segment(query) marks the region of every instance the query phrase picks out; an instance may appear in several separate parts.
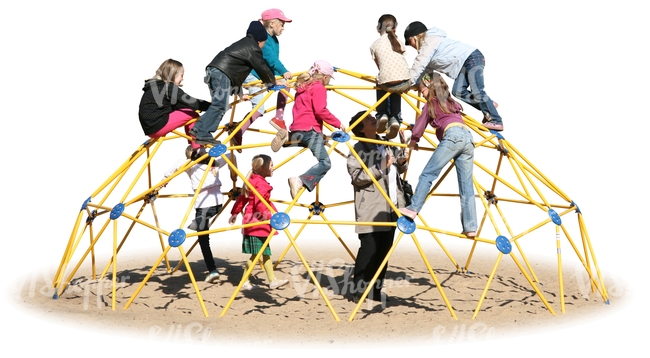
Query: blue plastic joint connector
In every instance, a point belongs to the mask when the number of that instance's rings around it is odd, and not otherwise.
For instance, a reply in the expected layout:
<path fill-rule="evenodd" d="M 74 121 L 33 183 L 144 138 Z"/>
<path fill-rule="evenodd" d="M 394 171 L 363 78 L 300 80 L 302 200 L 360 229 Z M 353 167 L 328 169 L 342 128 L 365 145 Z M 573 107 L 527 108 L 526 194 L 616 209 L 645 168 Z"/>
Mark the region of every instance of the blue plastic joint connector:
<path fill-rule="evenodd" d="M 289 226 L 291 221 L 289 215 L 283 212 L 278 212 L 274 214 L 273 214 L 270 220 L 270 224 L 272 228 L 278 231 L 283 230 Z"/>
<path fill-rule="evenodd" d="M 182 229 L 175 229 L 170 235 L 168 239 L 168 242 L 171 247 L 178 247 L 178 246 L 182 245 L 186 238 L 186 234 L 184 230 Z"/>
<path fill-rule="evenodd" d="M 120 217 L 124 210 L 124 208 L 125 208 L 123 203 L 117 203 L 119 204 L 115 205 L 111 211 L 110 215 L 110 219 L 113 220 L 114 220 Z"/>

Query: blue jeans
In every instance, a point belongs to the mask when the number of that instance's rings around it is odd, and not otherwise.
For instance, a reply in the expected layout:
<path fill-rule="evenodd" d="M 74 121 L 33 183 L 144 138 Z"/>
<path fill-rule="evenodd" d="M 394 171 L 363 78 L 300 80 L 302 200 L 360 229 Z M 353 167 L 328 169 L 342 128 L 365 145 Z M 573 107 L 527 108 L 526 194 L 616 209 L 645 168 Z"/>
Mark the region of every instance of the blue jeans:
<path fill-rule="evenodd" d="M 322 133 L 318 133 L 313 129 L 309 131 L 299 131 L 291 132 L 289 141 L 298 142 L 296 145 L 307 148 L 310 150 L 318 162 L 303 174 L 299 176 L 304 186 L 311 192 L 319 182 L 331 168 L 331 162 L 324 143 Z"/>
<path fill-rule="evenodd" d="M 251 109 L 255 108 L 260 102 L 264 96 L 262 95 L 258 95 L 251 98 L 250 101 L 252 106 Z M 247 87 L 249 95 L 256 92 L 260 91 L 264 88 L 262 82 L 257 86 L 253 86 Z M 260 80 L 249 73 L 244 82 L 246 84 L 252 82 Z M 264 114 L 265 108 L 263 103 L 258 110 L 259 114 Z"/>
<path fill-rule="evenodd" d="M 499 114 L 493 102 L 484 90 L 484 75 L 485 59 L 482 53 L 477 49 L 466 59 L 459 75 L 454 82 L 452 92 L 454 96 L 469 104 L 484 113 L 489 113 L 493 123 L 502 123 L 502 119 Z"/>
<path fill-rule="evenodd" d="M 206 70 L 206 76 L 204 80 L 208 85 L 210 92 L 212 101 L 210 106 L 194 125 L 193 129 L 196 133 L 196 138 L 201 138 L 212 137 L 211 133 L 217 130 L 223 116 L 228 109 L 229 105 L 229 99 L 231 88 L 231 81 L 223 72 L 216 68 L 209 66 Z"/>
<path fill-rule="evenodd" d="M 461 206 L 461 220 L 463 228 L 463 232 L 477 231 L 477 218 L 473 184 L 473 169 L 474 145 L 471 133 L 468 129 L 458 126 L 454 126 L 448 128 L 444 135 L 443 139 L 435 150 L 419 177 L 418 183 L 412 198 L 412 202 L 408 209 L 418 212 L 421 210 L 427 197 L 433 181 L 437 178 L 443 168 L 453 159 L 455 164 L 458 180 L 458 184 Z"/>

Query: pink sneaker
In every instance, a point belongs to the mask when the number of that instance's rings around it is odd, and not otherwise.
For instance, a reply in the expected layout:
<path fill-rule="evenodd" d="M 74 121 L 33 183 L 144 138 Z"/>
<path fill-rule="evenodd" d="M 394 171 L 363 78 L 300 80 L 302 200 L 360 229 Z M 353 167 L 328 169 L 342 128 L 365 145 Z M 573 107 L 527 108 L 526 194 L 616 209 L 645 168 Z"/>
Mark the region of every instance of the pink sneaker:
<path fill-rule="evenodd" d="M 483 124 L 487 129 L 497 131 L 502 131 L 503 129 L 503 124 L 501 123 L 496 123 L 492 121 L 488 121 Z"/>
<path fill-rule="evenodd" d="M 417 214 L 418 213 L 414 211 L 407 208 L 399 208 L 399 210 L 401 214 L 410 218 L 413 220 L 416 218 Z"/>
<path fill-rule="evenodd" d="M 462 232 L 461 235 L 465 235 L 468 238 L 475 238 L 477 234 L 476 232 L 472 231 L 468 232 Z"/>

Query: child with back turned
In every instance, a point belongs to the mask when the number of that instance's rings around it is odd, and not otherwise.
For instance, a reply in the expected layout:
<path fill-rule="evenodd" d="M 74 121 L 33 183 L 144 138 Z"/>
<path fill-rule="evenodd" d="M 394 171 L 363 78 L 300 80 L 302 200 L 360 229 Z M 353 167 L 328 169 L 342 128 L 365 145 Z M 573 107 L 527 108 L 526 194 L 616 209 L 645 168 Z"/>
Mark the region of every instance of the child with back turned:
<path fill-rule="evenodd" d="M 402 122 L 401 111 L 401 94 L 410 88 L 410 69 L 404 54 L 406 49 L 399 41 L 395 33 L 397 25 L 396 17 L 389 14 L 384 14 L 379 18 L 377 27 L 380 37 L 370 47 L 371 55 L 379 70 L 376 80 L 380 89 L 376 90 L 376 97 L 378 102 L 387 92 L 391 93 L 388 98 L 378 105 L 376 117 L 378 121 L 377 133 L 382 133 L 387 130 L 386 139 L 395 138 Z"/>

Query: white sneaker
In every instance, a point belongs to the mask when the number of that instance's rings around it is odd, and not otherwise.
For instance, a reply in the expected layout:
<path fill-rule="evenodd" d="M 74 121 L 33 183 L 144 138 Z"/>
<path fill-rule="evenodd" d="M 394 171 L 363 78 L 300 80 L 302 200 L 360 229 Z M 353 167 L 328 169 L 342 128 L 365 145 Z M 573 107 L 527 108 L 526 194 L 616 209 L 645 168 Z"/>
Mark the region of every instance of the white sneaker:
<path fill-rule="evenodd" d="M 386 139 L 392 139 L 396 137 L 399 131 L 400 125 L 398 121 L 394 119 L 391 119 L 388 125 L 388 131 L 386 135 Z"/>
<path fill-rule="evenodd" d="M 252 290 L 258 288 L 258 286 L 256 285 L 251 284 L 249 281 L 246 281 L 243 285 L 241 289 L 243 291 L 247 291 Z"/>
<path fill-rule="evenodd" d="M 289 281 L 288 279 L 284 279 L 280 280 L 276 279 L 272 281 L 269 286 L 272 289 L 277 289 L 286 285 L 290 282 Z"/>
<path fill-rule="evenodd" d="M 290 177 L 288 180 L 289 185 L 290 189 L 290 193 L 293 200 L 295 197 L 303 186 L 303 184 L 299 177 Z"/>
<path fill-rule="evenodd" d="M 386 130 L 387 125 L 389 118 L 386 114 L 382 114 L 376 119 L 378 120 L 377 124 L 377 128 L 376 132 L 379 133 L 384 133 Z"/>
<path fill-rule="evenodd" d="M 208 283 L 213 283 L 219 278 L 220 274 L 215 270 L 215 271 L 210 272 L 206 277 L 204 281 Z"/>

